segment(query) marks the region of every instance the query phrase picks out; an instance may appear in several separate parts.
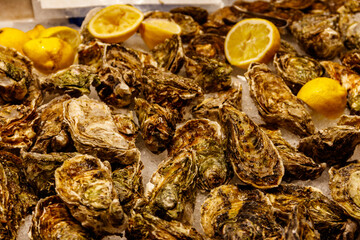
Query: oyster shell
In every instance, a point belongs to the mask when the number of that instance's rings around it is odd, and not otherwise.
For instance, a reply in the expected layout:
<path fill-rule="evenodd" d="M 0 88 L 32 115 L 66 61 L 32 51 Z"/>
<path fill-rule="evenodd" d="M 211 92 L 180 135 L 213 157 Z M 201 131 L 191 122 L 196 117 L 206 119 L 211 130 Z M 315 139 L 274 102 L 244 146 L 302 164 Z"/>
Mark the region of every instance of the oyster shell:
<path fill-rule="evenodd" d="M 64 102 L 64 120 L 68 127 L 75 146 L 78 152 L 86 154 L 92 154 L 104 160 L 125 165 L 130 164 L 138 160 L 140 156 L 140 152 L 136 147 L 134 142 L 129 142 L 119 131 L 112 117 L 110 109 L 106 104 L 93 99 L 89 99 L 86 95 L 81 97 Z"/>
<path fill-rule="evenodd" d="M 339 54 L 343 49 L 343 45 L 340 32 L 339 32 L 337 24 L 339 16 L 335 14 L 331 15 L 305 14 L 302 18 L 297 21 L 292 22 L 290 29 L 292 33 L 301 45 L 303 46 L 307 53 L 314 57 L 318 58 L 327 59 L 331 59 L 339 55 Z"/>
<path fill-rule="evenodd" d="M 168 151 L 169 156 L 172 156 L 184 149 L 193 150 L 198 170 L 197 181 L 197 185 L 203 190 L 210 190 L 216 187 L 229 182 L 232 176 L 232 172 L 229 164 L 225 156 L 225 142 L 220 125 L 216 122 L 211 121 L 207 119 L 195 119 L 188 121 L 182 126 L 176 130 L 172 143 Z"/>
<path fill-rule="evenodd" d="M 0 200 L 0 239 L 16 239 L 17 233 L 22 220 L 24 219 L 26 215 L 30 214 L 37 201 L 37 197 L 27 183 L 22 171 L 24 164 L 22 159 L 8 152 L 0 151 L 0 187 L 1 191 Z"/>
<path fill-rule="evenodd" d="M 351 112 L 356 114 L 360 112 L 360 75 L 344 66 L 343 66 L 338 63 L 333 62 L 329 61 L 322 61 L 321 63 L 324 67 L 326 71 L 330 76 L 332 78 L 337 80 L 341 82 L 341 84 L 348 92 L 347 101 L 350 108 Z"/>
<path fill-rule="evenodd" d="M 180 34 L 182 42 L 187 43 L 195 36 L 203 33 L 199 24 L 194 20 L 192 16 L 183 14 L 181 13 L 173 13 L 172 19 L 181 27 L 181 32 Z"/>
<path fill-rule="evenodd" d="M 314 160 L 319 163 L 326 162 L 328 166 L 337 165 L 342 165 L 353 155 L 355 148 L 360 142 L 360 130 L 352 126 L 347 126 L 336 126 L 323 129 L 315 133 L 314 135 L 301 139 L 299 143 L 298 149 L 306 155 L 310 157 Z"/>
<path fill-rule="evenodd" d="M 274 210 L 269 200 L 261 191 L 254 189 L 250 190 L 241 188 L 234 185 L 222 185 L 212 190 L 207 198 L 202 205 L 201 210 L 201 224 L 204 231 L 207 236 L 212 239 L 284 239 L 284 232 L 281 226 L 275 221 Z"/>
<path fill-rule="evenodd" d="M 126 139 L 130 142 L 135 142 L 136 139 L 139 131 L 139 128 L 134 119 L 134 112 L 132 111 L 128 111 L 130 112 L 113 114 L 112 116 L 118 130 L 124 137 Z"/>
<path fill-rule="evenodd" d="M 37 204 L 34 213 L 32 217 L 32 223 L 29 235 L 31 240 L 36 239 L 48 240 L 65 239 L 90 240 L 94 239 L 90 233 L 85 230 L 71 215 L 65 203 L 57 196 L 50 196 L 40 200 Z"/>
<path fill-rule="evenodd" d="M 266 123 L 282 126 L 290 131 L 302 136 L 306 136 L 314 133 L 314 125 L 312 121 L 311 116 L 306 109 L 302 102 L 293 95 L 288 87 L 282 79 L 282 78 L 272 73 L 268 66 L 264 64 L 252 63 L 249 67 L 247 72 L 244 74 L 249 84 L 251 97 L 252 97 L 256 105 L 261 116 Z"/>
<path fill-rule="evenodd" d="M 167 149 L 170 143 L 175 131 L 176 123 L 176 115 L 172 111 L 157 104 L 153 104 L 143 99 L 139 98 L 135 98 L 135 110 L 137 114 L 139 121 L 141 133 L 147 147 L 152 153 L 158 154 L 162 152 Z"/>
<path fill-rule="evenodd" d="M 223 62 L 227 61 L 224 52 L 224 44 L 225 38 L 222 36 L 216 34 L 206 33 L 204 34 L 197 35 L 193 38 L 192 38 L 186 49 L 186 52 L 194 52 L 198 55 L 209 58 L 213 58 L 219 61 Z"/>
<path fill-rule="evenodd" d="M 129 219 L 129 225 L 126 231 L 126 235 L 125 235 L 128 240 L 166 239 L 198 240 L 202 240 L 203 238 L 195 229 L 178 221 L 173 220 L 169 221 L 164 220 L 149 213 L 145 211 L 138 213 L 133 213 Z"/>
<path fill-rule="evenodd" d="M 354 51 L 349 51 L 342 55 L 341 56 L 341 61 L 343 65 L 344 65 L 348 68 L 360 74 L 360 50 L 352 50 Z"/>
<path fill-rule="evenodd" d="M 119 201 L 111 176 L 111 169 L 108 162 L 103 162 L 99 159 L 88 155 L 79 155 L 65 161 L 62 166 L 55 170 L 55 189 L 58 195 L 66 204 L 69 209 L 72 216 L 81 223 L 82 226 L 91 230 L 98 235 L 107 234 L 120 234 L 126 228 L 127 222 L 127 217 Z"/>
<path fill-rule="evenodd" d="M 308 157 L 301 152 L 300 152 L 295 148 L 290 145 L 282 136 L 280 130 L 273 130 L 266 128 L 262 128 L 274 144 L 278 151 L 283 161 L 285 172 L 284 179 L 293 180 L 304 180 L 315 179 L 319 177 L 322 173 L 326 167 L 326 164 L 324 163 L 319 164 L 314 162 L 314 160 Z"/>
<path fill-rule="evenodd" d="M 321 239 L 354 239 L 358 230 L 358 223 L 356 222 L 348 215 L 344 211 L 338 204 L 327 197 L 318 189 L 311 187 L 305 187 L 288 184 L 283 184 L 276 188 L 266 190 L 266 195 L 275 209 L 278 220 L 287 223 L 293 214 L 294 207 L 303 205 L 306 208 L 308 216 L 313 222 L 315 229 L 320 233 Z"/>
<path fill-rule="evenodd" d="M 202 25 L 203 29 L 205 33 L 212 33 L 217 34 L 223 36 L 225 36 L 232 27 L 238 20 L 241 15 L 237 12 L 233 10 L 230 6 L 226 6 L 224 7 L 219 9 L 208 15 L 207 22 Z"/>
<path fill-rule="evenodd" d="M 158 168 L 151 178 L 149 183 L 146 185 L 145 196 L 148 201 L 148 208 L 151 213 L 161 218 L 169 221 L 176 220 L 188 225 L 192 225 L 192 215 L 196 193 L 195 188 L 195 183 L 197 175 L 197 167 L 193 151 L 183 150 L 164 160 L 159 164 Z"/>
<path fill-rule="evenodd" d="M 222 107 L 222 120 L 224 123 L 226 134 L 228 141 L 227 145 L 228 149 L 226 153 L 231 162 L 235 173 L 239 178 L 240 180 L 257 188 L 261 188 L 262 189 L 275 187 L 279 185 L 284 174 L 284 168 L 282 159 L 274 145 L 265 133 L 244 113 L 228 105 Z"/>
<path fill-rule="evenodd" d="M 360 164 L 357 160 L 357 162 L 353 162 L 345 166 L 338 169 L 331 167 L 329 170 L 329 186 L 331 193 L 332 198 L 351 216 L 357 219 L 360 219 L 360 210 L 359 193 L 358 189 L 360 168 Z"/>
<path fill-rule="evenodd" d="M 356 0 L 349 0 L 344 3 L 344 5 L 337 9 L 337 11 L 340 15 L 339 20 L 339 26 L 344 42 L 344 44 L 347 48 L 352 49 L 359 49 L 360 47 L 360 2 Z"/>
<path fill-rule="evenodd" d="M 167 39 L 162 43 L 161 43 L 154 47 L 151 51 L 151 53 L 156 61 L 157 61 L 159 67 L 163 68 L 173 73 L 178 73 L 182 67 L 184 63 L 184 52 L 183 48 L 182 41 L 179 36 L 179 35 L 174 34 L 171 38 Z"/>
<path fill-rule="evenodd" d="M 275 0 L 274 2 L 274 6 L 278 8 L 282 8 L 299 9 L 304 9 L 309 7 L 316 1 L 314 0 Z"/>
<path fill-rule="evenodd" d="M 284 41 L 281 41 L 281 46 L 279 51 L 275 55 L 273 60 L 275 68 L 278 74 L 282 77 L 286 83 L 295 95 L 305 83 L 317 77 L 321 77 L 324 73 L 324 69 L 318 61 L 312 58 L 307 56 L 303 56 L 299 55 L 293 47 L 288 43 Z"/>
<path fill-rule="evenodd" d="M 183 7 L 177 7 L 170 10 L 170 13 L 179 13 L 190 16 L 197 22 L 200 24 L 202 24 L 206 22 L 207 20 L 208 15 L 209 15 L 207 10 L 203 8 L 199 7 L 189 6 L 185 6 Z"/>

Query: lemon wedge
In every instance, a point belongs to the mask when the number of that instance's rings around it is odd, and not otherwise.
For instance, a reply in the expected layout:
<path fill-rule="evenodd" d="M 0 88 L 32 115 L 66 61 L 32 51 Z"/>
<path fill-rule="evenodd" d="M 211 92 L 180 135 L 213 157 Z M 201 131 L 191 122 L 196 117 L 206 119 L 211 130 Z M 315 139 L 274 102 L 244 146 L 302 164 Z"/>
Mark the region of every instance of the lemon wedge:
<path fill-rule="evenodd" d="M 249 18 L 240 21 L 230 29 L 226 37 L 224 46 L 226 58 L 233 65 L 245 69 L 253 62 L 267 63 L 271 60 L 280 47 L 280 33 L 274 24 L 267 20 L 258 18 Z"/>
<path fill-rule="evenodd" d="M 180 34 L 181 32 L 181 27 L 177 24 L 174 22 L 170 21 L 166 19 L 154 18 L 150 18 L 145 20 L 141 23 L 139 31 L 141 35 L 142 38 L 147 46 L 151 49 L 160 43 L 164 42 L 167 39 L 171 37 L 175 34 Z"/>
<path fill-rule="evenodd" d="M 88 25 L 88 29 L 90 34 L 104 42 L 109 43 L 116 43 L 125 41 L 135 33 L 140 25 L 144 17 L 142 12 L 138 9 L 128 5 L 124 5 L 119 4 L 115 5 L 112 5 L 105 8 L 96 13 L 94 17 L 90 21 Z"/>
<path fill-rule="evenodd" d="M 15 28 L 6 27 L 0 29 L 0 45 L 2 45 L 6 47 L 14 48 L 21 53 L 23 53 L 22 48 L 23 44 L 29 40 L 30 40 L 29 36 L 24 32 L 20 30 Z"/>
<path fill-rule="evenodd" d="M 42 30 L 40 33 L 38 37 L 41 38 L 57 37 L 68 43 L 75 49 L 77 48 L 81 41 L 80 39 L 80 35 L 78 31 L 72 28 L 64 26 L 54 26 L 56 27 L 52 27 Z"/>

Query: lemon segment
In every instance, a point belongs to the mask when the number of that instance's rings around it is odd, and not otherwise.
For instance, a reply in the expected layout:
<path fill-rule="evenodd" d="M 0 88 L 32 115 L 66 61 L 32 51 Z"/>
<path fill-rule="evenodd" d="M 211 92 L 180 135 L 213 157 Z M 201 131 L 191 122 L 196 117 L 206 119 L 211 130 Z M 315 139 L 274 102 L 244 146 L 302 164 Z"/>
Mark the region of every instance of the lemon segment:
<path fill-rule="evenodd" d="M 54 26 L 56 27 L 52 27 L 42 30 L 44 31 L 41 31 L 38 37 L 41 38 L 56 37 L 61 39 L 67 42 L 68 43 L 75 49 L 77 48 L 81 41 L 79 32 L 76 30 L 72 28 L 64 26 Z"/>
<path fill-rule="evenodd" d="M 320 77 L 312 80 L 306 83 L 300 90 L 297 95 L 298 98 L 302 100 L 312 109 L 329 118 L 336 118 L 340 116 L 344 111 L 346 106 L 347 100 L 347 92 L 345 88 L 341 86 L 340 82 L 336 80 L 329 78 L 324 77 Z"/>
<path fill-rule="evenodd" d="M 159 19 L 153 18 L 151 19 L 147 19 L 142 22 L 140 26 L 139 31 L 143 40 L 147 46 L 151 49 L 157 45 L 163 42 L 167 39 L 172 37 L 175 34 L 180 34 L 181 32 L 181 27 L 177 24 L 174 22 L 170 21 L 166 19 Z"/>
<path fill-rule="evenodd" d="M 13 48 L 23 54 L 22 48 L 23 44 L 29 40 L 30 40 L 29 36 L 24 32 L 20 30 L 15 28 L 6 27 L 0 29 L 0 45 L 7 47 Z"/>
<path fill-rule="evenodd" d="M 267 63 L 271 60 L 280 47 L 280 33 L 274 24 L 267 20 L 258 18 L 249 18 L 241 21 L 234 25 L 228 33 L 225 40 L 225 53 L 227 60 L 233 65 L 245 69 L 253 62 Z"/>
<path fill-rule="evenodd" d="M 51 73 L 70 66 L 72 64 L 73 64 L 76 52 L 72 46 L 66 42 L 61 39 L 54 37 L 48 38 L 38 38 L 28 41 L 24 44 L 23 49 L 24 54 L 32 60 L 34 64 L 35 68 L 44 73 Z"/>
<path fill-rule="evenodd" d="M 136 8 L 128 5 L 116 4 L 118 5 L 112 5 L 101 10 L 91 19 L 88 25 L 88 29 L 91 34 L 95 37 L 105 42 L 110 43 L 116 43 L 125 41 L 135 33 L 139 27 L 144 17 L 142 12 Z"/>

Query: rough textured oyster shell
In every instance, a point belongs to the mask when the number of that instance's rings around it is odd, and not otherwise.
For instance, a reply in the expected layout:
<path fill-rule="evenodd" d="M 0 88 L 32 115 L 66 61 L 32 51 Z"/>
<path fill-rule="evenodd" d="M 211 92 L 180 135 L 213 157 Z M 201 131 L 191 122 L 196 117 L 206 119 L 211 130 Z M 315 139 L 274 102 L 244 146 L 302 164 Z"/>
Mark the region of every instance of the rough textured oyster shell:
<path fill-rule="evenodd" d="M 282 40 L 280 50 L 275 54 L 273 62 L 277 72 L 283 79 L 295 95 L 305 83 L 317 77 L 321 77 L 324 73 L 324 69 L 318 61 L 312 58 L 307 56 L 303 56 L 299 55 L 293 47 L 288 43 Z"/>
<path fill-rule="evenodd" d="M 217 34 L 222 36 L 226 36 L 226 35 L 231 28 L 238 20 L 241 15 L 235 11 L 234 12 L 230 6 L 226 6 L 224 7 L 219 9 L 208 15 L 207 22 L 202 25 L 203 29 L 205 33 L 212 33 Z"/>
<path fill-rule="evenodd" d="M 318 164 L 314 162 L 314 160 L 306 156 L 295 148 L 290 145 L 281 135 L 280 130 L 274 130 L 263 128 L 266 133 L 277 149 L 283 161 L 285 172 L 284 179 L 295 180 L 304 180 L 315 179 L 319 177 L 322 173 L 326 167 L 325 163 Z"/>
<path fill-rule="evenodd" d="M 31 212 L 37 201 L 37 197 L 36 196 L 28 185 L 22 171 L 24 164 L 23 160 L 8 152 L 0 151 L 0 193 L 1 191 L 0 200 L 0 239 L 16 239 L 17 232 L 24 217 Z"/>
<path fill-rule="evenodd" d="M 355 50 L 347 52 L 345 54 L 341 55 L 341 60 L 342 64 L 349 68 L 350 69 L 360 74 L 360 50 Z"/>
<path fill-rule="evenodd" d="M 191 225 L 192 221 L 192 214 L 196 192 L 195 191 L 195 184 L 197 173 L 197 167 L 194 154 L 192 151 L 183 150 L 168 158 L 159 164 L 158 168 L 151 178 L 149 183 L 147 184 L 146 189 L 145 196 L 149 202 L 148 207 L 151 213 L 161 218 L 169 221 L 172 220 L 177 220 L 185 224 Z"/>
<path fill-rule="evenodd" d="M 127 222 L 127 218 L 119 201 L 111 176 L 111 169 L 108 162 L 103 162 L 99 159 L 88 155 L 80 155 L 65 161 L 62 166 L 55 171 L 55 177 L 56 191 L 58 195 L 66 204 L 70 211 L 72 216 L 80 222 L 83 227 L 91 229 L 98 235 L 105 234 L 119 234 L 125 229 Z"/>
<path fill-rule="evenodd" d="M 208 11 L 206 9 L 199 7 L 189 6 L 185 6 L 183 7 L 177 7 L 170 10 L 171 13 L 179 13 L 190 16 L 197 22 L 200 24 L 206 23 L 208 15 Z"/>
<path fill-rule="evenodd" d="M 129 225 L 126 231 L 126 238 L 129 240 L 146 240 L 151 239 L 155 240 L 160 239 L 167 239 L 198 240 L 202 240 L 203 238 L 195 229 L 178 221 L 173 220 L 169 221 L 164 220 L 149 213 L 145 211 L 140 213 L 133 213 L 129 221 Z"/>
<path fill-rule="evenodd" d="M 90 234 L 83 228 L 77 220 L 72 217 L 65 203 L 57 196 L 51 196 L 46 198 L 42 199 L 37 203 L 36 208 L 32 217 L 32 223 L 29 235 L 31 240 L 32 239 L 50 240 L 63 239 L 91 240 L 93 239 Z"/>
<path fill-rule="evenodd" d="M 224 52 L 224 44 L 225 38 L 222 36 L 216 34 L 206 33 L 205 34 L 201 34 L 196 36 L 192 38 L 186 49 L 186 52 L 194 52 L 199 55 L 210 58 L 213 58 L 224 63 L 226 60 Z"/>
<path fill-rule="evenodd" d="M 76 99 L 70 99 L 64 103 L 64 120 L 68 126 L 75 146 L 78 152 L 86 154 L 92 154 L 104 160 L 125 165 L 130 164 L 138 160 L 140 155 L 139 151 L 136 147 L 134 142 L 130 142 L 119 132 L 113 119 L 109 108 L 106 104 L 93 99 L 89 99 L 86 95 Z"/>
<path fill-rule="evenodd" d="M 266 123 L 282 126 L 292 132 L 293 132 L 302 136 L 306 136 L 314 133 L 314 125 L 310 115 L 303 104 L 293 95 L 288 87 L 282 79 L 282 78 L 272 73 L 268 66 L 264 64 L 252 63 L 245 74 L 245 76 L 249 84 L 251 97 L 252 97 L 257 107 L 260 114 Z"/>
<path fill-rule="evenodd" d="M 136 139 L 139 131 L 139 128 L 134 119 L 134 113 L 133 111 L 129 111 L 129 112 L 113 114 L 112 116 L 118 130 L 123 136 L 126 139 L 130 142 L 135 142 Z"/>
<path fill-rule="evenodd" d="M 270 189 L 265 192 L 267 196 L 275 209 L 278 220 L 287 223 L 294 211 L 294 207 L 304 205 L 310 218 L 313 222 L 315 228 L 320 234 L 322 239 L 355 239 L 358 229 L 358 223 L 353 220 L 350 216 L 348 216 L 338 204 L 322 194 L 320 190 L 312 187 L 305 187 L 288 184 L 283 184 L 276 188 Z"/>
<path fill-rule="evenodd" d="M 172 143 L 168 151 L 169 157 L 184 149 L 193 150 L 198 170 L 197 183 L 200 188 L 204 190 L 210 190 L 216 187 L 229 182 L 232 176 L 232 172 L 230 166 L 225 156 L 225 142 L 220 125 L 216 122 L 211 121 L 207 119 L 196 119 L 188 121 L 182 126 L 176 130 Z"/>
<path fill-rule="evenodd" d="M 141 133 L 147 147 L 150 151 L 156 154 L 160 153 L 167 149 L 170 143 L 175 131 L 176 123 L 176 115 L 169 109 L 162 107 L 157 104 L 152 104 L 145 100 L 140 98 L 135 98 L 135 109 L 139 121 Z"/>
<path fill-rule="evenodd" d="M 343 50 L 343 45 L 340 33 L 337 25 L 338 19 L 338 15 L 325 15 L 309 14 L 305 14 L 302 18 L 297 21 L 295 21 L 290 25 L 290 29 L 292 33 L 295 37 L 309 54 L 317 58 L 327 59 L 331 59 L 337 56 Z"/>
<path fill-rule="evenodd" d="M 235 173 L 239 178 L 242 181 L 255 187 L 264 189 L 278 186 L 280 183 L 284 174 L 284 168 L 282 160 L 277 149 L 265 133 L 244 113 L 230 106 L 224 106 L 222 109 L 222 120 L 224 123 L 226 134 L 228 141 L 227 145 L 228 147 L 227 153 L 233 167 Z"/>
<path fill-rule="evenodd" d="M 275 221 L 274 211 L 267 197 L 260 191 L 255 189 L 249 190 L 245 190 L 233 185 L 223 185 L 212 190 L 207 198 L 202 205 L 201 210 L 201 224 L 204 231 L 207 236 L 212 239 L 284 239 L 284 234 L 282 227 Z"/>
<path fill-rule="evenodd" d="M 316 0 L 275 0 L 274 2 L 274 6 L 278 8 L 284 8 L 299 9 L 303 9 L 307 8 L 312 5 L 315 1 Z"/>
<path fill-rule="evenodd" d="M 343 6 L 337 9 L 337 11 L 340 15 L 339 20 L 339 26 L 344 42 L 344 44 L 347 48 L 352 49 L 359 49 L 360 47 L 360 2 L 356 0 L 350 0 L 345 2 Z"/>
<path fill-rule="evenodd" d="M 199 104 L 193 107 L 191 112 L 194 117 L 199 118 L 207 118 L 211 120 L 221 122 L 220 115 L 220 110 L 224 104 L 230 105 L 239 110 L 241 110 L 242 87 L 240 86 L 233 87 L 228 90 L 215 93 L 214 92 L 214 96 L 205 99 Z"/>
<path fill-rule="evenodd" d="M 189 42 L 193 37 L 197 35 L 202 34 L 202 31 L 200 26 L 199 23 L 194 20 L 192 16 L 183 14 L 181 13 L 173 13 L 172 19 L 181 27 L 181 34 L 180 32 L 181 40 L 185 43 L 189 43 Z"/>

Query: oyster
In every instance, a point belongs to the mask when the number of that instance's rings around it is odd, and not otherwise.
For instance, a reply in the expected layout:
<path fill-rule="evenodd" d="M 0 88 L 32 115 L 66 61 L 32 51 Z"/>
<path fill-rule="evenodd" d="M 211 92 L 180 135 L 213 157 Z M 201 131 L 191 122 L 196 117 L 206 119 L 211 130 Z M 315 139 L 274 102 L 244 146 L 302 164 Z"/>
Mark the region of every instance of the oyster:
<path fill-rule="evenodd" d="M 226 36 L 226 35 L 232 27 L 239 19 L 242 16 L 238 12 L 233 10 L 230 6 L 226 6 L 222 8 L 221 8 L 210 14 L 209 15 L 207 19 L 207 22 L 202 25 L 203 29 L 205 33 L 212 33 L 217 34 L 222 36 Z"/>
<path fill-rule="evenodd" d="M 203 98 L 203 93 L 201 89 L 192 79 L 186 78 L 173 74 L 170 72 L 165 72 L 160 69 L 149 66 L 144 67 L 141 82 L 142 80 L 142 86 L 141 86 L 145 99 L 152 103 L 157 103 L 163 107 L 167 107 L 181 111 L 184 106 L 188 105 L 192 101 L 197 100 Z"/>
<path fill-rule="evenodd" d="M 180 34 L 182 42 L 187 43 L 195 36 L 203 33 L 200 26 L 191 16 L 182 14 L 183 13 L 173 13 L 172 19 L 181 27 L 181 32 Z"/>
<path fill-rule="evenodd" d="M 283 161 L 285 172 L 284 179 L 295 180 L 304 180 L 315 179 L 319 177 L 322 173 L 326 167 L 325 163 L 316 164 L 314 160 L 306 156 L 301 152 L 300 152 L 295 148 L 290 145 L 286 140 L 282 138 L 280 130 L 273 130 L 266 128 L 262 128 L 266 133 L 277 149 Z"/>
<path fill-rule="evenodd" d="M 174 34 L 171 38 L 167 39 L 162 43 L 159 44 L 152 49 L 151 52 L 154 58 L 157 62 L 159 67 L 161 67 L 173 73 L 178 73 L 182 67 L 184 63 L 184 52 L 182 44 L 182 41 L 179 36 L 179 35 Z"/>
<path fill-rule="evenodd" d="M 355 148 L 360 142 L 360 130 L 352 126 L 347 126 L 336 126 L 323 129 L 315 133 L 314 135 L 306 137 L 300 140 L 299 144 L 298 149 L 306 155 L 310 157 L 314 160 L 319 163 L 326 162 L 328 166 L 337 165 L 342 165 L 353 155 Z"/>
<path fill-rule="evenodd" d="M 22 220 L 26 215 L 30 214 L 37 201 L 37 197 L 27 183 L 25 177 L 22 172 L 22 168 L 24 167 L 24 163 L 22 159 L 8 152 L 0 151 L 0 187 L 1 191 L 0 202 L 0 239 L 16 239 L 17 233 Z"/>
<path fill-rule="evenodd" d="M 357 219 L 360 219 L 360 213 L 359 190 L 358 192 L 359 184 L 360 164 L 357 160 L 357 162 L 353 162 L 345 166 L 338 169 L 333 167 L 329 169 L 329 187 L 333 198 L 348 214 Z"/>
<path fill-rule="evenodd" d="M 136 147 L 134 142 L 129 142 L 119 131 L 112 117 L 110 109 L 106 104 L 93 99 L 89 99 L 86 95 L 81 97 L 64 102 L 64 122 L 68 125 L 71 136 L 75 146 L 78 152 L 86 154 L 92 154 L 104 160 L 125 165 L 130 164 L 138 160 L 140 156 L 140 152 Z"/>
<path fill-rule="evenodd" d="M 331 78 L 335 79 L 341 82 L 341 84 L 348 92 L 348 96 L 347 98 L 348 104 L 352 113 L 360 113 L 360 75 L 359 75 L 355 72 L 337 63 L 329 61 L 322 61 L 321 63 L 324 67 Z"/>
<path fill-rule="evenodd" d="M 204 231 L 207 236 L 212 239 L 284 239 L 284 232 L 281 226 L 275 221 L 274 210 L 269 200 L 260 190 L 252 189 L 253 190 L 243 189 L 234 185 L 222 185 L 212 190 L 207 198 L 202 205 L 201 210 L 201 224 Z"/>
<path fill-rule="evenodd" d="M 99 40 L 93 38 L 91 34 L 88 32 L 87 28 L 83 28 L 86 29 L 87 35 L 91 35 L 91 40 L 87 41 L 83 39 L 81 44 L 78 47 L 78 60 L 79 64 L 83 65 L 87 65 L 95 68 L 95 69 L 101 66 L 103 62 L 102 61 L 104 55 L 104 51 L 106 47 L 107 44 L 103 43 Z"/>
<path fill-rule="evenodd" d="M 242 90 L 241 85 L 237 87 L 233 87 L 228 90 L 215 93 L 214 92 L 214 96 L 205 99 L 199 104 L 193 107 L 191 112 L 194 117 L 199 118 L 207 118 L 214 121 L 221 123 L 220 114 L 220 110 L 224 104 L 230 105 L 239 110 L 241 110 L 241 106 Z"/>
<path fill-rule="evenodd" d="M 228 63 L 218 61 L 218 60 L 198 55 L 195 53 L 187 52 L 186 64 L 185 65 L 187 77 L 194 79 L 194 82 L 198 84 L 202 88 L 204 92 L 214 92 L 222 90 L 225 90 L 231 86 L 231 80 L 232 68 Z"/>
<path fill-rule="evenodd" d="M 316 1 L 314 0 L 275 0 L 274 2 L 274 6 L 278 8 L 282 8 L 299 9 L 304 9 L 309 7 Z"/>
<path fill-rule="evenodd" d="M 284 174 L 284 168 L 282 160 L 277 149 L 265 133 L 244 113 L 230 106 L 227 105 L 222 107 L 222 120 L 224 123 L 226 134 L 228 141 L 227 145 L 228 149 L 226 153 L 231 162 L 235 173 L 239 178 L 242 181 L 255 187 L 263 189 L 275 187 L 279 185 Z"/>
<path fill-rule="evenodd" d="M 342 115 L 337 123 L 337 125 L 343 125 L 352 126 L 356 128 L 356 129 L 360 129 L 360 116 L 358 115 Z"/>
<path fill-rule="evenodd" d="M 342 64 L 346 66 L 348 68 L 360 74 L 360 50 L 355 50 L 347 52 L 345 54 L 341 55 L 341 60 Z"/>
<path fill-rule="evenodd" d="M 112 116 L 115 123 L 119 132 L 124 136 L 124 138 L 130 142 L 135 142 L 136 139 L 138 134 L 139 128 L 135 122 L 134 118 L 134 114 L 133 111 L 130 111 L 126 113 L 121 113 L 113 114 Z"/>
<path fill-rule="evenodd" d="M 91 230 L 98 235 L 107 234 L 120 234 L 126 228 L 127 218 L 119 201 L 118 196 L 111 177 L 111 168 L 107 161 L 103 162 L 99 159 L 88 155 L 79 155 L 65 161 L 62 166 L 55 170 L 55 189 L 58 195 L 66 204 L 69 209 L 72 216 L 81 223 L 82 226 Z"/>
<path fill-rule="evenodd" d="M 276 215 L 279 222 L 283 222 L 287 225 L 292 216 L 294 211 L 294 207 L 303 205 L 306 209 L 307 218 L 311 219 L 315 229 L 320 233 L 321 239 L 355 239 L 358 229 L 358 223 L 353 220 L 350 216 L 346 214 L 338 204 L 327 197 L 318 189 L 311 187 L 305 187 L 288 184 L 283 184 L 276 188 L 266 190 L 266 195 L 275 209 Z"/>
<path fill-rule="evenodd" d="M 281 41 L 281 46 L 279 51 L 275 55 L 273 60 L 275 68 L 278 74 L 282 77 L 286 83 L 295 95 L 305 83 L 317 77 L 321 77 L 324 73 L 324 69 L 318 61 L 312 58 L 307 56 L 303 56 L 299 55 L 295 49 L 288 43 L 284 41 Z"/>
<path fill-rule="evenodd" d="M 210 190 L 216 187 L 229 182 L 232 176 L 232 172 L 230 166 L 225 156 L 225 147 L 224 140 L 220 125 L 216 122 L 211 121 L 207 119 L 196 119 L 188 121 L 182 126 L 176 130 L 172 143 L 168 151 L 169 157 L 184 149 L 193 150 L 198 170 L 197 185 L 203 190 Z"/>
<path fill-rule="evenodd" d="M 90 94 L 90 87 L 94 82 L 98 81 L 98 77 L 96 73 L 88 66 L 84 65 L 71 65 L 69 68 L 62 70 L 50 75 L 40 79 L 40 84 L 41 88 L 47 91 L 52 93 L 57 92 L 68 94 L 74 96 L 80 96 L 86 94 Z"/>
<path fill-rule="evenodd" d="M 318 58 L 327 59 L 331 59 L 339 55 L 339 54 L 343 49 L 343 45 L 340 32 L 339 32 L 337 24 L 338 20 L 338 15 L 325 15 L 309 14 L 305 14 L 302 18 L 297 21 L 292 22 L 290 29 L 292 33 L 301 45 L 303 46 L 307 53 L 314 57 Z"/>
<path fill-rule="evenodd" d="M 29 234 L 31 239 L 53 240 L 60 239 L 92 240 L 93 239 L 90 233 L 85 230 L 71 215 L 65 203 L 57 196 L 49 196 L 49 197 L 42 199 L 37 203 L 36 208 L 32 217 L 32 223 Z"/>
<path fill-rule="evenodd" d="M 257 107 L 260 114 L 266 123 L 282 126 L 290 131 L 302 136 L 306 136 L 314 133 L 314 125 L 312 121 L 311 116 L 299 99 L 296 98 L 282 79 L 282 78 L 272 73 L 268 66 L 264 64 L 252 63 L 245 74 L 245 76 L 249 84 L 251 97 L 252 97 Z"/>
<path fill-rule="evenodd" d="M 179 13 L 190 16 L 198 23 L 201 24 L 205 23 L 207 20 L 208 15 L 209 15 L 207 10 L 203 8 L 199 7 L 190 6 L 187 6 L 183 7 L 177 7 L 170 10 L 170 13 Z"/>
<path fill-rule="evenodd" d="M 360 47 L 360 2 L 357 0 L 349 0 L 344 3 L 344 5 L 337 9 L 337 11 L 340 15 L 339 21 L 339 25 L 340 31 L 343 37 L 344 43 L 345 46 L 350 49 L 359 49 Z"/>
<path fill-rule="evenodd" d="M 129 221 L 129 225 L 126 231 L 126 235 L 125 235 L 128 240 L 143 240 L 154 239 L 152 240 L 161 239 L 167 239 L 198 240 L 202 240 L 203 238 L 195 229 L 178 221 L 173 220 L 169 221 L 164 220 L 149 213 L 145 211 L 138 213 L 133 213 Z"/>
<path fill-rule="evenodd" d="M 148 208 L 151 213 L 161 218 L 169 221 L 176 220 L 186 224 L 191 225 L 192 221 L 192 215 L 196 193 L 195 190 L 195 183 L 197 175 L 197 167 L 193 151 L 183 150 L 164 160 L 159 164 L 158 168 L 151 178 L 149 183 L 146 185 L 145 196 L 148 201 Z"/>
<path fill-rule="evenodd" d="M 158 154 L 162 152 L 167 149 L 170 143 L 175 131 L 176 123 L 176 115 L 172 111 L 157 104 L 153 103 L 153 104 L 143 99 L 139 98 L 135 98 L 135 109 L 139 122 L 142 136 L 148 149 L 153 153 Z"/>
<path fill-rule="evenodd" d="M 224 52 L 224 44 L 225 38 L 222 36 L 216 34 L 206 33 L 205 34 L 201 34 L 196 36 L 192 38 L 186 49 L 186 52 L 194 52 L 198 55 L 209 58 L 213 58 L 221 62 L 225 62 L 226 58 Z"/>

